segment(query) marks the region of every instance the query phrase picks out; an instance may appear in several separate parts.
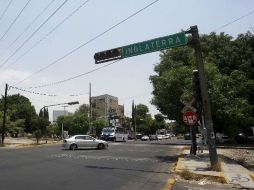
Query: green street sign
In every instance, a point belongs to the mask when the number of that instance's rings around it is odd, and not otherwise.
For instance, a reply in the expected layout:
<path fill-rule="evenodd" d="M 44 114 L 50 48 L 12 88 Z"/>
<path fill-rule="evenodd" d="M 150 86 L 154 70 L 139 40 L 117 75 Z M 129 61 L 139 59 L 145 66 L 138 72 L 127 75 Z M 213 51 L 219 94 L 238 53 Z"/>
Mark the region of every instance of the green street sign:
<path fill-rule="evenodd" d="M 103 51 L 95 53 L 94 57 L 96 65 L 105 62 L 112 61 L 117 59 L 121 59 L 125 58 L 139 55 L 162 50 L 186 45 L 187 43 L 187 39 L 184 32 L 180 32 L 182 33 L 178 33 L 171 35 L 150 40 L 133 44 L 121 47 Z"/>
<path fill-rule="evenodd" d="M 187 39 L 184 32 L 180 32 L 182 33 L 179 33 L 167 36 L 154 39 L 142 42 L 129 45 L 122 47 L 122 58 L 125 58 L 139 55 L 162 50 L 176 47 L 186 45 L 187 43 Z"/>

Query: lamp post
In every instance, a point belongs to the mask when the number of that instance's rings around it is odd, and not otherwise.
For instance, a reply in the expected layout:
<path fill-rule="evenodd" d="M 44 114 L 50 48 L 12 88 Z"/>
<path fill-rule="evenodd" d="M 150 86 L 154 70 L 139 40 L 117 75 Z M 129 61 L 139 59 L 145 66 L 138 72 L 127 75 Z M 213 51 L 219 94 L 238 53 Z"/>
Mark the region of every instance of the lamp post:
<path fill-rule="evenodd" d="M 61 105 L 65 105 L 63 106 L 64 108 L 64 117 L 65 115 L 65 107 L 67 107 L 67 105 L 72 105 L 79 104 L 79 101 L 76 101 L 72 102 L 62 103 L 56 104 L 48 105 L 41 108 L 40 111 L 46 108 L 47 107 L 48 108 L 49 107 Z M 63 121 L 62 123 L 61 129 L 62 133 L 62 139 L 63 137 Z"/>

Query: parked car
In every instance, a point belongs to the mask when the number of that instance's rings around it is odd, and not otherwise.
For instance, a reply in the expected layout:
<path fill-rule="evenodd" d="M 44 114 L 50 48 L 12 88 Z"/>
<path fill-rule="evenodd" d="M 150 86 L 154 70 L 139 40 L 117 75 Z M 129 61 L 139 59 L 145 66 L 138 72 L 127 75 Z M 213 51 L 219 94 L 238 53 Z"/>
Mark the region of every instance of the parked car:
<path fill-rule="evenodd" d="M 137 139 L 141 139 L 142 135 L 141 133 L 136 133 L 136 137 Z"/>
<path fill-rule="evenodd" d="M 189 133 L 185 133 L 184 136 L 184 140 L 191 140 L 191 134 Z"/>
<path fill-rule="evenodd" d="M 141 137 L 142 142 L 143 141 L 145 141 L 149 140 L 149 137 L 145 135 Z"/>
<path fill-rule="evenodd" d="M 230 140 L 229 136 L 226 135 L 222 133 L 216 133 L 216 142 L 220 143 L 224 143 L 230 141 Z"/>
<path fill-rule="evenodd" d="M 158 140 L 157 135 L 149 135 L 149 140 L 152 140 L 150 141 L 154 140 Z"/>
<path fill-rule="evenodd" d="M 87 135 L 75 135 L 71 137 L 63 140 L 63 147 L 67 149 L 75 150 L 79 148 L 92 148 L 103 149 L 108 148 L 108 144 L 107 142 L 102 140 L 96 139 L 94 137 Z"/>
<path fill-rule="evenodd" d="M 251 136 L 247 134 L 243 133 L 238 133 L 236 137 L 235 138 L 236 142 L 239 143 L 245 143 L 254 142 L 254 136 Z"/>

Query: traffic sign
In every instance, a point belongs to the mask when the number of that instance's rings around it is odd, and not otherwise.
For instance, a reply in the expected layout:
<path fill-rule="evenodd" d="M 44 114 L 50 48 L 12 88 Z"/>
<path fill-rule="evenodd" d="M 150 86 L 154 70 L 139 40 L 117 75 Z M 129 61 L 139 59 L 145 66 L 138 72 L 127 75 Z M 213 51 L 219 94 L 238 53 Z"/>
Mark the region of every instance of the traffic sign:
<path fill-rule="evenodd" d="M 182 33 L 178 33 L 171 35 L 170 35 L 163 37 L 157 38 L 150 40 L 137 43 L 117 48 L 107 50 L 100 52 L 95 53 L 94 57 L 96 65 L 97 64 L 110 61 L 112 61 L 117 59 L 121 59 L 125 58 L 139 55 L 153 52 L 162 50 L 176 47 L 186 45 L 187 43 L 187 39 L 185 35 L 185 32 L 180 32 Z"/>
<path fill-rule="evenodd" d="M 182 33 L 178 33 L 171 35 L 150 40 L 133 44 L 122 47 L 122 58 L 125 58 L 139 55 L 162 50 L 185 45 L 187 44 L 187 39 L 184 32 L 180 32 Z"/>
<path fill-rule="evenodd" d="M 183 116 L 183 122 L 187 125 L 195 125 L 197 123 L 198 117 L 197 119 L 197 114 L 196 113 L 191 111 L 188 111 L 184 113 Z"/>

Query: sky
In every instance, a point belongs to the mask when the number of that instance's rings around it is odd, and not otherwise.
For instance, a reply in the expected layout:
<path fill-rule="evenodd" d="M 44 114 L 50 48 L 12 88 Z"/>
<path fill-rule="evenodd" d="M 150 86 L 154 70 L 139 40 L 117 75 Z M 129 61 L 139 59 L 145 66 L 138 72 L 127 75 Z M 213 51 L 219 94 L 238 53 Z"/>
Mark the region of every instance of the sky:
<path fill-rule="evenodd" d="M 19 93 L 29 98 L 38 113 L 41 108 L 48 105 L 77 101 L 81 104 L 88 104 L 89 94 L 89 83 L 91 83 L 92 96 L 107 94 L 118 97 L 120 104 L 125 106 L 125 115 L 130 117 L 132 101 L 136 104 L 144 104 L 148 106 L 149 112 L 153 115 L 159 112 L 155 106 L 151 105 L 153 87 L 149 79 L 150 75 L 155 75 L 154 66 L 160 62 L 159 52 L 155 52 L 124 59 L 112 64 L 107 63 L 95 64 L 94 54 L 101 51 L 127 45 L 173 34 L 189 29 L 192 25 L 197 25 L 201 34 L 217 33 L 224 32 L 234 37 L 241 33 L 253 32 L 254 24 L 254 0 L 212 0 L 137 0 L 120 1 L 114 0 L 0 0 L 0 92 L 3 96 L 6 82 L 11 87 L 7 94 L 15 94 Z M 52 110 L 64 110 L 63 106 L 49 107 L 50 119 L 52 119 Z M 80 105 L 74 105 L 64 108 L 72 113 Z"/>

